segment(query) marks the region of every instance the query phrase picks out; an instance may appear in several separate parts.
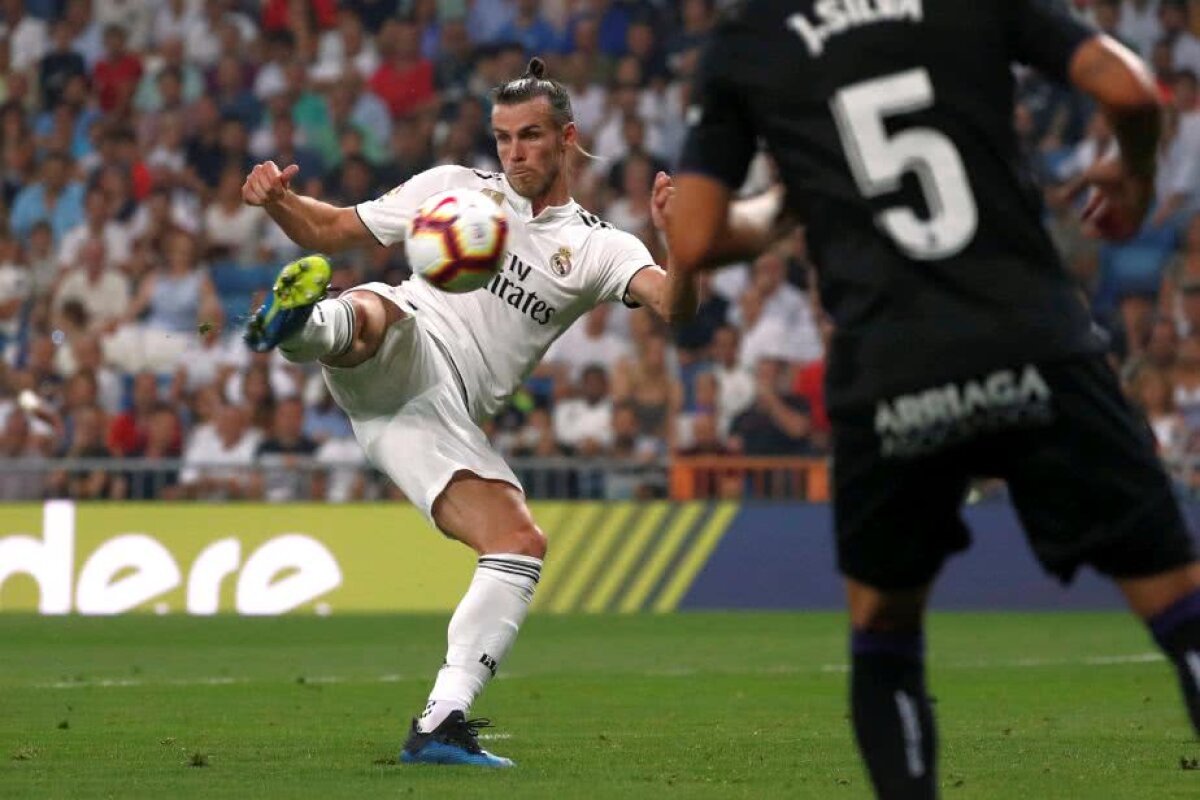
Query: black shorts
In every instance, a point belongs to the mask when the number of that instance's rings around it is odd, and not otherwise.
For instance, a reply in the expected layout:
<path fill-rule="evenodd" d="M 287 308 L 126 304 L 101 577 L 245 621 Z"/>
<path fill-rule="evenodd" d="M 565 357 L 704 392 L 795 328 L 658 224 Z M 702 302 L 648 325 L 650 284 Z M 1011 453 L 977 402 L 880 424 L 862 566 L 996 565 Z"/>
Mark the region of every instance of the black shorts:
<path fill-rule="evenodd" d="M 971 540 L 959 513 L 972 477 L 1004 478 L 1031 546 L 1043 567 L 1066 583 L 1083 563 L 1114 577 L 1148 576 L 1192 562 L 1194 548 L 1168 478 L 1156 454 L 1153 436 L 1142 415 L 1127 402 L 1109 365 L 1098 355 L 995 371 L 971 380 L 952 383 L 880 402 L 875 409 L 834 417 L 834 498 L 839 566 L 843 574 L 882 590 L 902 590 L 929 584 L 949 554 L 965 549 Z"/>

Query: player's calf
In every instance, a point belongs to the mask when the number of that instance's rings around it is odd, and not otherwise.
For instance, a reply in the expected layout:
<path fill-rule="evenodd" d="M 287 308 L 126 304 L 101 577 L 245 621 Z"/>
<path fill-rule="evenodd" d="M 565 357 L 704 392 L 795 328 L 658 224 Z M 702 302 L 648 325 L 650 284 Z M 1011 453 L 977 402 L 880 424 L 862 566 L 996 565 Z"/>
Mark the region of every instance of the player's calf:
<path fill-rule="evenodd" d="M 1188 712 L 1196 732 L 1200 734 L 1200 564 L 1195 564 L 1154 577 L 1118 582 L 1135 610 L 1142 614 L 1157 643 L 1174 664 L 1184 696 Z"/>
<path fill-rule="evenodd" d="M 936 766 L 937 748 L 935 719 L 925 683 L 925 642 L 921 623 L 926 593 L 925 589 L 891 595 L 852 581 L 848 589 L 852 623 L 851 646 L 852 665 L 851 684 L 852 722 L 858 744 L 879 799 L 921 800 L 936 797 Z"/>

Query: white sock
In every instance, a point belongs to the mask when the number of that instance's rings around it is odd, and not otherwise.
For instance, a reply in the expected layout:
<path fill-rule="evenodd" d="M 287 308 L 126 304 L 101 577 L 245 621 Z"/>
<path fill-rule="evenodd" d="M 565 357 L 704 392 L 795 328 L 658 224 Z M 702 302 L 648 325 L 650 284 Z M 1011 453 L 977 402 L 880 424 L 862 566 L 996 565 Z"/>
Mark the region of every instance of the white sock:
<path fill-rule="evenodd" d="M 279 349 L 288 360 L 297 363 L 314 361 L 324 357 L 341 355 L 349 350 L 353 343 L 355 332 L 355 313 L 353 305 L 347 299 L 339 297 L 318 302 L 303 327 L 278 345 Z"/>
<path fill-rule="evenodd" d="M 480 557 L 471 585 L 449 622 L 447 655 L 430 694 L 428 703 L 418 722 L 418 729 L 424 733 L 433 730 L 453 711 L 460 710 L 466 713 L 507 654 L 528 611 L 543 563 L 541 559 L 516 554 L 497 554 Z"/>

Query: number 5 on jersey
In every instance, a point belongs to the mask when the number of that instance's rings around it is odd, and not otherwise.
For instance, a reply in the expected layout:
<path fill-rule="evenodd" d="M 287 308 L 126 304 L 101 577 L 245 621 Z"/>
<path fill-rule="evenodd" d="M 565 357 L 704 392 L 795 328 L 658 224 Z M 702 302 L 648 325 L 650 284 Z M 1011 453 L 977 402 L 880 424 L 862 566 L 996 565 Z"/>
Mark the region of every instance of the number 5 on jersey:
<path fill-rule="evenodd" d="M 889 137 L 884 118 L 933 107 L 935 94 L 926 69 L 915 69 L 845 87 L 830 102 L 845 153 L 862 196 L 872 198 L 900 190 L 902 176 L 909 171 L 916 173 L 929 210 L 929 219 L 922 219 L 909 207 L 899 206 L 886 209 L 877 216 L 877 223 L 909 257 L 926 262 L 954 256 L 970 244 L 978 227 L 978 211 L 961 157 L 951 140 L 939 130 L 923 127 L 908 128 Z"/>

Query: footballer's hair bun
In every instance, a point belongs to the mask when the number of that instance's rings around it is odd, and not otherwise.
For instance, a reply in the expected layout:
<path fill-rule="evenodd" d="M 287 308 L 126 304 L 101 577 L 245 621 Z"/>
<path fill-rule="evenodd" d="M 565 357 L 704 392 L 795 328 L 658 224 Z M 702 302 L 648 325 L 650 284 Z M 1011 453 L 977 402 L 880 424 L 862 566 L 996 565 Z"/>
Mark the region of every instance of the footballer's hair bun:
<path fill-rule="evenodd" d="M 544 80 L 546 71 L 546 64 L 544 60 L 538 57 L 532 57 L 528 63 L 526 75 L 537 80 Z"/>

